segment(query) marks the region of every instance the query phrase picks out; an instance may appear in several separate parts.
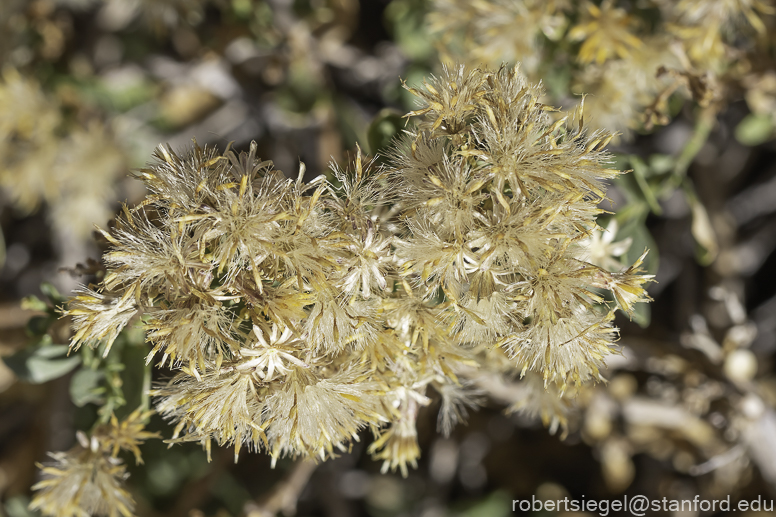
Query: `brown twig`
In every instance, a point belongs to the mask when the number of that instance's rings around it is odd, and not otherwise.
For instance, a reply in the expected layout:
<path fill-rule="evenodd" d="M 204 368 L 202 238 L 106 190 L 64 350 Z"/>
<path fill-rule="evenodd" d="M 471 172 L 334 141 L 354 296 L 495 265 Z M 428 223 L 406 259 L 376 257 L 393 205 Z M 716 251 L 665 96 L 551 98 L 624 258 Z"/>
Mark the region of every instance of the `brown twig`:
<path fill-rule="evenodd" d="M 317 464 L 310 460 L 296 462 L 292 471 L 258 502 L 250 501 L 244 507 L 245 517 L 274 517 L 279 511 L 285 515 L 290 516 L 295 514 L 298 499 L 316 468 Z"/>

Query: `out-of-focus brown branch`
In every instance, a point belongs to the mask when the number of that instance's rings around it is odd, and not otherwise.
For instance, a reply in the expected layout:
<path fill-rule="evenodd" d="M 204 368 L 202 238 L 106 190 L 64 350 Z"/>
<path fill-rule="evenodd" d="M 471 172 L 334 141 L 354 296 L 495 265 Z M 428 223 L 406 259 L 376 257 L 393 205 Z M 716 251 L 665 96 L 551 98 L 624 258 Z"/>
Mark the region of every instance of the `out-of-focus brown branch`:
<path fill-rule="evenodd" d="M 179 492 L 175 506 L 171 509 L 167 515 L 178 517 L 196 515 L 196 509 L 205 502 L 210 493 L 210 489 L 221 474 L 230 467 L 233 456 L 232 452 L 223 449 L 219 449 L 213 453 L 213 461 L 207 474 L 200 478 L 189 481 Z"/>
<path fill-rule="evenodd" d="M 298 461 L 292 471 L 269 492 L 258 501 L 250 501 L 244 507 L 245 517 L 274 517 L 279 511 L 288 516 L 296 514 L 297 501 L 317 466 L 312 460 Z"/>

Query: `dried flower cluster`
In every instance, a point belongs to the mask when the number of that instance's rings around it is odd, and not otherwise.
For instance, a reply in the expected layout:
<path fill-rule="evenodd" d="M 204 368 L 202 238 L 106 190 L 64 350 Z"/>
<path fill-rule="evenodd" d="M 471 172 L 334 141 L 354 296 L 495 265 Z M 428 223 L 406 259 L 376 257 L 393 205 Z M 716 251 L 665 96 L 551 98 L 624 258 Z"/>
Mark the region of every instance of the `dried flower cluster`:
<path fill-rule="evenodd" d="M 34 211 L 44 202 L 49 204 L 52 223 L 57 230 L 82 239 L 89 238 L 95 221 L 107 221 L 111 215 L 114 184 L 118 173 L 123 167 L 125 160 L 123 152 L 102 125 L 96 121 L 85 128 L 76 128 L 66 136 L 62 136 L 63 122 L 61 107 L 55 100 L 46 95 L 36 81 L 22 75 L 14 69 L 8 68 L 3 71 L 0 86 L 0 186 L 7 191 L 17 209 L 26 213 Z"/>
<path fill-rule="evenodd" d="M 72 348 L 106 342 L 106 354 L 121 329 L 141 313 L 152 350 L 147 358 L 178 372 L 172 380 L 154 391 L 158 411 L 177 424 L 173 441 L 197 441 L 209 449 L 213 443 L 266 451 L 275 460 L 284 455 L 326 458 L 342 450 L 368 426 L 377 437 L 368 450 L 388 468 L 406 471 L 419 457 L 415 425 L 419 410 L 433 399 L 429 387 L 441 397 L 440 428 L 447 431 L 477 402 L 471 379 L 479 366 L 538 376 L 537 397 L 557 396 L 573 386 L 600 378 L 605 358 L 616 350 L 615 308 L 631 313 L 634 303 L 647 299 L 642 285 L 651 278 L 639 272 L 640 261 L 615 273 L 589 262 L 607 259 L 591 247 L 600 203 L 605 197 L 605 180 L 616 175 L 603 151 L 612 133 L 586 133 L 581 109 L 554 122 L 539 99 L 543 91 L 525 80 L 517 68 L 486 71 L 459 66 L 411 91 L 420 98 L 422 122 L 392 149 L 388 166 L 378 168 L 362 160 L 360 150 L 351 171 L 336 168 L 332 178 L 303 182 L 304 166 L 295 181 L 256 157 L 256 145 L 246 154 L 194 146 L 180 155 L 161 145 L 152 164 L 137 174 L 151 191 L 144 204 L 124 210 L 111 231 L 102 231 L 113 247 L 104 257 L 108 270 L 102 284 L 83 288 L 68 304 L 75 331 Z"/>
<path fill-rule="evenodd" d="M 774 96 L 772 66 L 767 35 L 776 22 L 776 10 L 771 2 L 760 0 L 721 1 L 701 0 L 649 0 L 637 4 L 615 0 L 571 2 L 567 0 L 538 1 L 532 0 L 470 2 L 466 0 L 435 0 L 428 16 L 441 53 L 446 60 L 465 59 L 473 64 L 523 61 L 525 70 L 531 79 L 554 76 L 556 100 L 562 100 L 572 92 L 591 94 L 588 113 L 596 127 L 624 130 L 667 123 L 670 114 L 668 99 L 676 90 L 705 106 L 724 103 L 735 92 L 745 90 L 752 111 L 769 116 Z"/>
<path fill-rule="evenodd" d="M 124 487 L 124 482 L 128 476 L 124 462 L 116 456 L 120 450 L 133 452 L 137 463 L 143 463 L 138 446 L 145 440 L 159 435 L 144 430 L 144 422 L 151 414 L 137 410 L 120 423 L 114 415 L 108 424 L 97 427 L 90 437 L 79 431 L 77 435 L 78 443 L 74 448 L 66 452 L 48 453 L 56 462 L 48 465 L 39 465 L 45 478 L 32 487 L 37 492 L 30 505 L 30 510 L 39 510 L 45 515 L 55 515 L 59 517 L 90 517 L 94 515 L 101 515 L 129 517 L 133 515 L 134 500 Z"/>

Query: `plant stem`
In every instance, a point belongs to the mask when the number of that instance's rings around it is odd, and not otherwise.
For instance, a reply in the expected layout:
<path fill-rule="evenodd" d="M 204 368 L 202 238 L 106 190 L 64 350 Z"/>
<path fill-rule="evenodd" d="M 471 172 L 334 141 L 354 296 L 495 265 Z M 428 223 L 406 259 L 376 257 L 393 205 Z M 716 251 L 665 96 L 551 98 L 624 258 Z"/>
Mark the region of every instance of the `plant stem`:
<path fill-rule="evenodd" d="M 292 471 L 281 481 L 259 502 L 249 501 L 244 508 L 245 517 L 273 517 L 279 512 L 289 516 L 295 514 L 297 502 L 302 492 L 306 486 L 313 472 L 317 469 L 317 464 L 310 460 L 296 462 Z"/>
<path fill-rule="evenodd" d="M 711 108 L 706 108 L 701 111 L 694 129 L 693 135 L 687 143 L 678 157 L 675 165 L 673 178 L 671 192 L 681 184 L 689 167 L 706 142 L 714 126 L 716 119 L 716 110 Z"/>

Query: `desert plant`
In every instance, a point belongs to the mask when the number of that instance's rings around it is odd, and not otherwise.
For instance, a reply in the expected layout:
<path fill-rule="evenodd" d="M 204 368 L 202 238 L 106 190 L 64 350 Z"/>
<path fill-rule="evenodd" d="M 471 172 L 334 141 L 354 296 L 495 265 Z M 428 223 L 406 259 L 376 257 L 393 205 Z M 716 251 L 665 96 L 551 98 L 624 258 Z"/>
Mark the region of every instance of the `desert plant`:
<path fill-rule="evenodd" d="M 606 357 L 617 352 L 614 310 L 632 313 L 634 304 L 648 299 L 642 285 L 652 277 L 640 272 L 641 259 L 621 269 L 609 240 L 595 237 L 607 180 L 618 175 L 604 150 L 613 133 L 585 131 L 583 106 L 564 116 L 551 118 L 552 108 L 540 103 L 541 88 L 526 81 L 518 67 L 484 70 L 455 66 L 410 92 L 418 97 L 420 122 L 391 148 L 386 165 L 377 167 L 358 152 L 349 171 L 332 164 L 333 175 L 305 182 L 303 164 L 295 181 L 256 156 L 255 143 L 248 153 L 194 146 L 180 153 L 159 145 L 152 164 L 136 173 L 150 191 L 144 203 L 125 208 L 111 229 L 100 231 L 111 245 L 103 257 L 107 270 L 98 285 L 83 286 L 67 305 L 74 332 L 70 349 L 101 346 L 106 356 L 124 327 L 140 318 L 151 348 L 147 358 L 175 375 L 152 391 L 157 411 L 176 425 L 171 442 L 196 441 L 210 451 L 211 444 L 234 446 L 235 459 L 243 447 L 269 453 L 274 461 L 285 455 L 325 459 L 345 450 L 368 427 L 376 437 L 368 450 L 388 468 L 406 473 L 420 455 L 415 425 L 419 410 L 431 401 L 432 389 L 442 400 L 438 426 L 445 433 L 479 401 L 474 379 L 484 371 L 525 375 L 538 387 L 519 409 L 542 413 L 548 423 L 563 423 L 561 397 L 588 382 L 601 380 Z M 46 511 L 48 492 L 41 492 L 34 504 Z"/>

